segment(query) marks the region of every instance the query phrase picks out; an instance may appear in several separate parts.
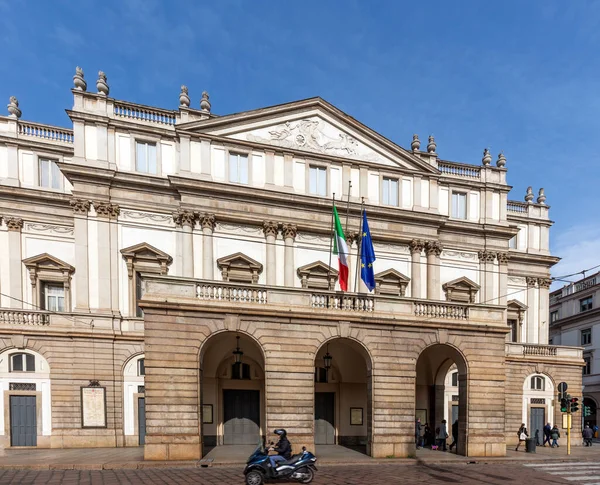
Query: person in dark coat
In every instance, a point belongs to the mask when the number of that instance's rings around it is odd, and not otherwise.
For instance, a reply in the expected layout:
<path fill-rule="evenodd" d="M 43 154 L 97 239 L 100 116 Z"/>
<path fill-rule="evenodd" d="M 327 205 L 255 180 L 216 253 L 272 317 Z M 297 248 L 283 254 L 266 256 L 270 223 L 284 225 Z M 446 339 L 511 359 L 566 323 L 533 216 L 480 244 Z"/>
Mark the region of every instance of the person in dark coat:
<path fill-rule="evenodd" d="M 415 422 L 415 439 L 416 449 L 420 449 L 421 447 L 421 423 L 420 418 L 417 418 Z"/>
<path fill-rule="evenodd" d="M 550 447 L 551 443 L 551 433 L 552 427 L 549 422 L 543 427 L 544 437 L 543 445 L 545 448 L 547 442 Z"/>
<path fill-rule="evenodd" d="M 422 446 L 430 446 L 433 444 L 432 433 L 431 429 L 428 423 L 425 423 L 424 432 L 424 437 L 423 435 L 424 441 L 424 445 Z"/>
<path fill-rule="evenodd" d="M 517 433 L 517 434 L 519 441 L 515 450 L 517 452 L 522 442 L 524 442 L 528 437 L 529 436 L 527 430 L 525 426 L 525 423 L 522 423 Z"/>
<path fill-rule="evenodd" d="M 586 425 L 582 433 L 585 444 L 585 446 L 592 446 L 593 431 L 592 430 L 589 426 L 590 425 Z"/>
<path fill-rule="evenodd" d="M 458 438 L 458 419 L 456 419 L 454 423 L 452 425 L 452 431 L 453 441 L 450 445 L 449 448 L 451 452 L 453 448 L 453 447 L 457 446 Z"/>
<path fill-rule="evenodd" d="M 291 444 L 287 438 L 287 432 L 283 429 L 277 429 L 273 432 L 279 436 L 279 440 L 272 449 L 279 454 L 270 456 L 269 457 L 272 467 L 276 467 L 277 462 L 287 460 L 291 458 L 292 454 L 292 449 Z"/>
<path fill-rule="evenodd" d="M 551 447 L 559 447 L 558 440 L 560 437 L 560 433 L 558 428 L 555 424 L 551 431 L 552 444 Z"/>

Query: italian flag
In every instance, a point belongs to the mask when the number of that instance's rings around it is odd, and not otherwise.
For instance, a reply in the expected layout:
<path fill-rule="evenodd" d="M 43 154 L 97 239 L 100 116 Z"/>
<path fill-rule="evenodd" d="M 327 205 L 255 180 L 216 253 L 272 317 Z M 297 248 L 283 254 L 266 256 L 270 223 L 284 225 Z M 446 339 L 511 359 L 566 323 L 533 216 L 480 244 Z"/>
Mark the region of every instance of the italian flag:
<path fill-rule="evenodd" d="M 333 209 L 335 232 L 333 253 L 338 256 L 339 270 L 339 283 L 342 291 L 347 291 L 348 281 L 348 264 L 347 262 L 348 248 L 342 227 L 336 208 L 334 205 Z"/>

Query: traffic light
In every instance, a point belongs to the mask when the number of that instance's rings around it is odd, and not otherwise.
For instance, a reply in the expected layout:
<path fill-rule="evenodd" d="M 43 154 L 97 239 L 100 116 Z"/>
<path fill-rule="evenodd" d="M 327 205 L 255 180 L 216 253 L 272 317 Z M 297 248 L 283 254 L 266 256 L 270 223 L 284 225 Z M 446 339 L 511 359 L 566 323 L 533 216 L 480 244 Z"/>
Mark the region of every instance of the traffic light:
<path fill-rule="evenodd" d="M 565 413 L 568 412 L 569 404 L 568 400 L 565 398 L 561 398 L 561 412 Z"/>
<path fill-rule="evenodd" d="M 575 398 L 571 398 L 570 403 L 570 407 L 571 413 L 575 413 L 577 412 L 579 408 L 578 407 L 579 403 L 578 402 L 578 398 L 574 397 Z"/>
<path fill-rule="evenodd" d="M 589 406 L 585 406 L 585 404 L 583 408 L 584 410 L 584 417 L 588 417 L 591 416 L 591 407 Z"/>

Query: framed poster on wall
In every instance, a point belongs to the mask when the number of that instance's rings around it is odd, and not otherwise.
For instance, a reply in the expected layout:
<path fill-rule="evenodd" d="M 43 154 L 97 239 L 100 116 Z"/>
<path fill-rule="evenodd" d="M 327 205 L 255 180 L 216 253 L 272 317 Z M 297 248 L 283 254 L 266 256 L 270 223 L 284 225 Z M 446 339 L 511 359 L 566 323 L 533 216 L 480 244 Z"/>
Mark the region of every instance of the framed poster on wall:
<path fill-rule="evenodd" d="M 203 424 L 213 424 L 213 408 L 212 404 L 204 404 L 202 407 L 202 420 Z"/>
<path fill-rule="evenodd" d="M 81 386 L 81 414 L 82 428 L 107 428 L 106 409 L 106 388 L 101 386 Z"/>
<path fill-rule="evenodd" d="M 350 425 L 363 425 L 363 408 L 353 407 L 351 408 L 350 409 Z"/>
<path fill-rule="evenodd" d="M 421 424 L 424 426 L 425 423 L 427 423 L 427 410 L 425 409 L 416 409 L 415 416 L 416 419 L 420 419 L 421 420 Z"/>

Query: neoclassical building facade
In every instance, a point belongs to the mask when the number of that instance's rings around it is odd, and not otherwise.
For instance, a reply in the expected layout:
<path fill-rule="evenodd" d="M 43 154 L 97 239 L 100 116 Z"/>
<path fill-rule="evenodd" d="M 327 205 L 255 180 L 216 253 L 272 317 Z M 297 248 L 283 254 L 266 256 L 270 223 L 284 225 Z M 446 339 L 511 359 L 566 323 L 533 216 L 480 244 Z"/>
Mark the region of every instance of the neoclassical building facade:
<path fill-rule="evenodd" d="M 558 260 L 549 253 L 549 215 L 543 188 L 536 197 L 529 188 L 524 202 L 508 200 L 507 160 L 501 153 L 495 162 L 487 149 L 477 165 L 441 160 L 433 136 L 423 148 L 416 134 L 406 150 L 318 97 L 229 115 L 214 115 L 208 95 L 203 92 L 198 109 L 192 108 L 187 88 L 182 87 L 176 111 L 140 105 L 110 97 L 107 77 L 100 72 L 93 91 L 78 68 L 74 77 L 73 106 L 67 110 L 72 129 L 25 121 L 17 100 L 11 96 L 7 116 L 0 117 L 0 375 L 0 439 L 4 446 L 71 447 L 144 446 L 147 459 L 196 459 L 220 444 L 251 444 L 277 427 L 286 426 L 295 446 L 329 444 L 356 447 L 375 457 L 406 456 L 414 451 L 414 417 L 438 426 L 442 419 L 459 422 L 459 453 L 471 456 L 499 456 L 514 442 L 521 421 L 533 428 L 546 421 L 561 423 L 554 390 L 560 381 L 581 388 L 581 348 L 548 345 L 549 268 Z M 349 292 L 339 292 L 337 265 L 330 257 L 332 200 L 336 199 L 349 247 Z M 361 203 L 367 211 L 376 257 L 376 289 L 370 293 L 357 276 Z"/>

